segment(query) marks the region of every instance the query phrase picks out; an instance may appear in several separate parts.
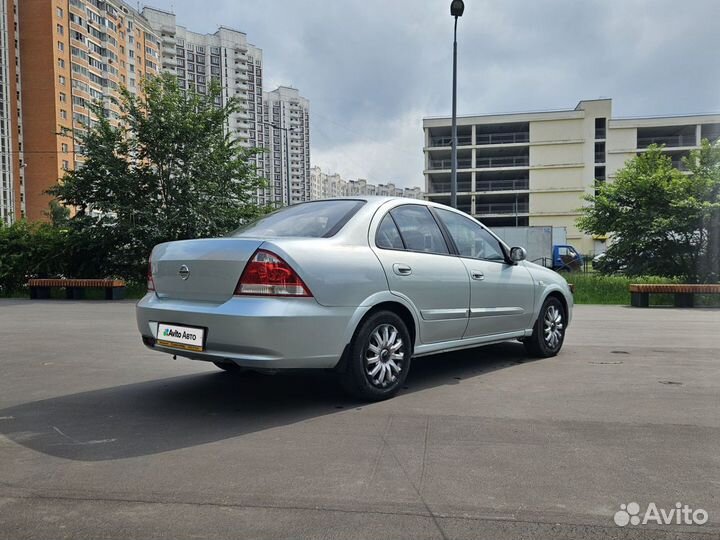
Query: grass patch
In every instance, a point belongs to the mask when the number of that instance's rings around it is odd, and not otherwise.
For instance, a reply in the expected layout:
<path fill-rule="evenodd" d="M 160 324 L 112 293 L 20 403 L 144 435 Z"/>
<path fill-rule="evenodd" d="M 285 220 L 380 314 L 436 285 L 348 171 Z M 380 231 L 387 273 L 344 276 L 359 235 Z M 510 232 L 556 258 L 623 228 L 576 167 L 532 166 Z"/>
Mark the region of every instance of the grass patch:
<path fill-rule="evenodd" d="M 575 285 L 574 299 L 576 304 L 595 304 L 630 305 L 630 294 L 628 290 L 628 285 L 647 283 L 651 284 L 678 283 L 683 281 L 675 279 L 651 276 L 639 277 L 615 276 L 605 276 L 593 273 L 574 273 L 569 275 L 565 274 L 567 280 Z M 720 297 L 716 295 L 695 295 L 695 306 L 702 306 L 716 307 L 720 306 Z M 674 298 L 673 294 L 651 294 L 649 297 L 651 306 L 656 305 L 673 305 Z"/>

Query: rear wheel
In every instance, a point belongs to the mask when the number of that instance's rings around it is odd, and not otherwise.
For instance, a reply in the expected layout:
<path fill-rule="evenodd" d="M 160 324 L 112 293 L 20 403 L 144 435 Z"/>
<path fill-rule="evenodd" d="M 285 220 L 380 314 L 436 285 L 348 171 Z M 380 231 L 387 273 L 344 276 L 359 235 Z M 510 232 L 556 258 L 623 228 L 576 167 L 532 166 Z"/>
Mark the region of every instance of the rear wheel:
<path fill-rule="evenodd" d="M 358 329 L 349 348 L 345 369 L 340 375 L 340 380 L 344 389 L 353 395 L 365 400 L 378 401 L 394 396 L 403 385 L 409 371 L 412 352 L 412 346 L 409 333 L 405 324 L 399 316 L 389 311 L 380 311 L 370 316 Z"/>
<path fill-rule="evenodd" d="M 545 301 L 541 309 L 537 320 L 534 326 L 532 336 L 524 341 L 525 349 L 531 356 L 540 357 L 551 357 L 557 355 L 563 345 L 566 326 L 567 322 L 565 310 L 559 299 L 553 296 L 549 296 Z"/>

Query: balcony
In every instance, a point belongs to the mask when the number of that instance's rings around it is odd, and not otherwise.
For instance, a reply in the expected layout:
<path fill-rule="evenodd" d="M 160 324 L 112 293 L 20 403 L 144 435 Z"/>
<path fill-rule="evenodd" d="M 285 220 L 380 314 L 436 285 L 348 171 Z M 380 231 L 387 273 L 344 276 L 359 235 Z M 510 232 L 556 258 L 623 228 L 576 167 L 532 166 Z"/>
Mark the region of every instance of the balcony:
<path fill-rule="evenodd" d="M 451 136 L 436 136 L 430 138 L 430 147 L 447 147 L 451 146 L 452 140 Z M 472 137 L 468 135 L 463 136 L 458 136 L 458 146 L 466 146 L 472 144 Z"/>
<path fill-rule="evenodd" d="M 480 192 L 511 191 L 529 190 L 529 182 L 528 178 L 519 178 L 517 179 L 507 179 L 483 181 L 476 181 L 476 187 L 475 191 Z"/>
<path fill-rule="evenodd" d="M 437 182 L 431 181 L 429 184 L 429 193 L 451 193 L 451 182 Z M 471 184 L 468 180 L 468 182 L 458 182 L 457 189 L 457 193 L 469 193 L 471 190 Z"/>
<path fill-rule="evenodd" d="M 649 136 L 642 137 L 638 135 L 637 142 L 637 148 L 646 148 L 653 144 L 660 145 L 664 145 L 667 147 L 679 147 L 696 146 L 697 143 L 695 133 L 691 134 L 688 134 Z"/>
<path fill-rule="evenodd" d="M 514 167 L 521 167 L 529 165 L 529 157 L 524 155 L 520 156 L 508 156 L 486 157 L 477 157 L 476 162 L 476 168 L 491 168 Z"/>
<path fill-rule="evenodd" d="M 479 215 L 506 214 L 524 214 L 529 212 L 529 203 L 525 202 L 520 202 L 516 203 L 476 203 L 476 214 Z"/>
<path fill-rule="evenodd" d="M 440 169 L 451 169 L 452 159 L 436 159 L 434 160 L 430 160 L 429 165 L 429 169 L 435 170 Z M 468 169 L 472 168 L 472 159 L 457 159 L 457 169 Z"/>
<path fill-rule="evenodd" d="M 529 141 L 529 132 L 509 132 L 507 133 L 477 133 L 476 138 L 476 144 L 479 145 L 507 144 L 520 143 L 525 143 Z"/>

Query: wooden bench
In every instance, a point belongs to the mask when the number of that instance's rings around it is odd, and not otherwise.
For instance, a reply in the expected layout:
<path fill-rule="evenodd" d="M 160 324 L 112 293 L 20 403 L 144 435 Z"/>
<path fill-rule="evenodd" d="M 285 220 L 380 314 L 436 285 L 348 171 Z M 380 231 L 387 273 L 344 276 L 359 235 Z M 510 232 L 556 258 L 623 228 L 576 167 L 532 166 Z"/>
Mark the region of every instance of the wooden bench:
<path fill-rule="evenodd" d="M 636 307 L 649 307 L 649 294 L 674 294 L 674 305 L 677 307 L 694 307 L 694 294 L 720 294 L 720 284 L 630 284 L 629 289 L 631 296 L 631 306 Z"/>
<path fill-rule="evenodd" d="M 125 292 L 125 283 L 123 280 L 111 279 L 29 279 L 28 284 L 31 299 L 50 299 L 50 288 L 65 288 L 66 296 L 67 299 L 80 299 L 84 298 L 84 290 L 90 288 L 100 288 L 105 289 L 105 300 L 112 300 L 124 298 Z"/>

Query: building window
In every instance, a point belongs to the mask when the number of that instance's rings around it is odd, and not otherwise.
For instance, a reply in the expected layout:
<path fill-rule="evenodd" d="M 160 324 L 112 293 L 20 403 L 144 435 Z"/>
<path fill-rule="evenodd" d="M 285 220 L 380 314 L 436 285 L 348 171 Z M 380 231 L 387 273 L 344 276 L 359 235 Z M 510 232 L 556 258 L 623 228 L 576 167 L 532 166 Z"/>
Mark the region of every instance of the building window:
<path fill-rule="evenodd" d="M 63 160 L 62 162 L 62 166 L 63 170 L 68 171 L 70 168 L 69 163 L 67 160 Z"/>
<path fill-rule="evenodd" d="M 57 44 L 58 51 L 63 52 L 64 50 L 64 44 L 62 41 L 58 41 Z"/>
<path fill-rule="evenodd" d="M 57 33 L 60 35 L 64 35 L 64 28 L 62 25 L 58 24 L 56 26 Z"/>
<path fill-rule="evenodd" d="M 605 163 L 605 142 L 595 142 L 595 163 Z"/>
<path fill-rule="evenodd" d="M 63 103 L 67 102 L 67 96 L 65 93 L 61 92 L 59 94 L 59 100 L 62 104 Z"/>
<path fill-rule="evenodd" d="M 58 78 L 59 84 L 63 86 L 66 84 L 66 80 L 64 76 L 60 75 Z"/>
<path fill-rule="evenodd" d="M 59 7 L 56 8 L 56 13 L 58 18 L 62 18 L 63 16 L 63 9 Z"/>
<path fill-rule="evenodd" d="M 60 115 L 61 119 L 66 120 L 67 118 L 67 111 L 65 110 L 60 110 Z"/>
<path fill-rule="evenodd" d="M 61 143 L 61 150 L 63 153 L 67 153 L 68 151 L 68 144 L 66 143 Z"/>
<path fill-rule="evenodd" d="M 65 67 L 65 63 L 64 59 L 58 59 L 58 67 L 62 69 L 66 68 Z"/>
<path fill-rule="evenodd" d="M 595 118 L 595 139 L 606 139 L 606 118 Z"/>

